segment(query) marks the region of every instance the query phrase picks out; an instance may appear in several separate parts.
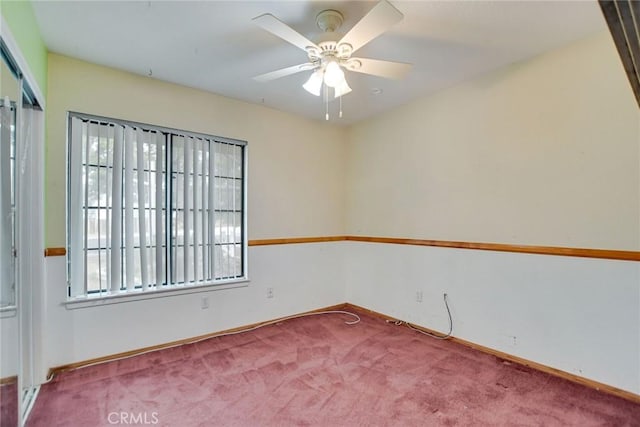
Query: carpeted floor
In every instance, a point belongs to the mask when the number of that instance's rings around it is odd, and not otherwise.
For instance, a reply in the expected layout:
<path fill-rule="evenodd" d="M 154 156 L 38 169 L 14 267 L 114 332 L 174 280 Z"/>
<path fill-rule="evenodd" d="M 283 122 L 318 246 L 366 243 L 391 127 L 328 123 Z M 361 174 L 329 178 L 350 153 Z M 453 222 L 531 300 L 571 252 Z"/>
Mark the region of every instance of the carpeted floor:
<path fill-rule="evenodd" d="M 0 385 L 0 427 L 14 427 L 18 425 L 18 399 L 17 382 L 12 382 Z"/>
<path fill-rule="evenodd" d="M 111 425 L 212 426 L 436 426 L 440 425 L 599 426 L 640 426 L 640 405 L 615 397 L 446 341 L 439 341 L 358 312 L 363 320 L 357 325 L 347 325 L 348 316 L 334 314 L 296 319 L 242 334 L 218 338 L 64 373 L 42 387 L 27 426 L 107 426 Z"/>

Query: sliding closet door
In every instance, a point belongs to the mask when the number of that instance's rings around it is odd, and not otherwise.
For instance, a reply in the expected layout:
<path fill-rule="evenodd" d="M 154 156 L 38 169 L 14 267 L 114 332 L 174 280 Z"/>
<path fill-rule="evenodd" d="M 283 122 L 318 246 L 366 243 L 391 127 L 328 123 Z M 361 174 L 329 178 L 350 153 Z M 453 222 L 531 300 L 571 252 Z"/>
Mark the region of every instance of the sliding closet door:
<path fill-rule="evenodd" d="M 35 397 L 37 386 L 34 370 L 35 352 L 35 333 L 41 329 L 36 326 L 36 316 L 41 310 L 37 303 L 35 288 L 44 281 L 44 242 L 42 217 L 43 185 L 42 181 L 43 167 L 42 162 L 43 142 L 43 112 L 23 98 L 22 108 L 18 112 L 18 145 L 17 153 L 19 161 L 17 168 L 17 218 L 16 222 L 17 232 L 18 297 L 20 304 L 18 311 L 19 323 L 20 373 L 21 411 L 23 418 Z"/>
<path fill-rule="evenodd" d="M 18 385 L 18 377 L 20 369 L 18 296 L 16 290 L 16 253 L 15 249 L 16 231 L 13 212 L 15 207 L 16 185 L 15 167 L 16 161 L 17 110 L 21 98 L 20 82 L 5 60 L 1 58 L 0 63 L 0 426 L 15 427 L 19 421 L 20 393 Z"/>
<path fill-rule="evenodd" d="M 0 225 L 0 427 L 22 426 L 37 394 L 38 386 L 35 380 L 34 363 L 38 354 L 36 343 L 40 329 L 37 324 L 42 310 L 35 289 L 43 284 L 44 276 L 43 191 L 44 117 L 40 104 L 10 49 L 15 43 L 7 43 L 4 30 L 0 39 Z"/>

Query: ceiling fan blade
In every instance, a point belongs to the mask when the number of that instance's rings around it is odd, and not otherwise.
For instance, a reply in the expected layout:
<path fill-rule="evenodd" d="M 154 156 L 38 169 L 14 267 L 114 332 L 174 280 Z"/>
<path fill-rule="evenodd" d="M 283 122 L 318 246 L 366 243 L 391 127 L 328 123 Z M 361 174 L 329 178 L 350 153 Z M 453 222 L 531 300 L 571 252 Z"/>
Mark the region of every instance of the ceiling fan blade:
<path fill-rule="evenodd" d="M 398 80 L 403 79 L 413 66 L 408 63 L 395 62 L 380 60 L 365 58 L 351 58 L 345 65 L 346 69 L 351 71 Z"/>
<path fill-rule="evenodd" d="M 305 63 L 288 67 L 270 72 L 253 77 L 254 80 L 261 82 L 265 82 L 273 80 L 293 74 L 304 71 L 312 69 L 316 66 L 311 63 Z"/>
<path fill-rule="evenodd" d="M 271 14 L 267 13 L 254 18 L 253 21 L 262 28 L 271 33 L 296 46 L 306 51 L 308 47 L 312 47 L 319 49 L 317 45 L 309 40 L 304 36 Z"/>
<path fill-rule="evenodd" d="M 403 14 L 386 0 L 382 0 L 367 13 L 338 43 L 338 45 L 345 43 L 351 45 L 353 53 L 354 52 L 370 41 L 383 33 L 395 24 L 403 19 Z"/>

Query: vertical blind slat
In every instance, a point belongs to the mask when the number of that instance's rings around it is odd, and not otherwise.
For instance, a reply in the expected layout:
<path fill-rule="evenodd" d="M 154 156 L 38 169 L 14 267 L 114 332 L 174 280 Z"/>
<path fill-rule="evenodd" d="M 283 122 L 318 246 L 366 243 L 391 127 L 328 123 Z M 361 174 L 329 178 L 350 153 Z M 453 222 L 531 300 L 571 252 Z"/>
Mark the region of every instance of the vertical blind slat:
<path fill-rule="evenodd" d="M 235 194 L 236 194 L 235 189 L 236 182 L 233 178 L 231 181 L 230 196 L 232 200 L 232 213 L 233 219 L 232 224 L 233 224 L 232 228 L 231 241 L 233 244 L 233 252 L 235 255 L 236 245 L 236 232 L 237 226 L 236 219 L 236 210 L 237 210 Z M 232 165 L 231 170 L 231 177 L 235 178 L 236 165 L 235 146 L 229 144 L 230 156 Z M 235 256 L 230 261 L 232 264 L 232 272 L 231 276 L 235 278 L 237 274 L 236 267 Z"/>
<path fill-rule="evenodd" d="M 164 278 L 163 265 L 164 265 L 163 258 L 164 249 L 163 247 L 164 239 L 162 211 L 162 206 L 164 205 L 163 194 L 163 172 L 164 168 L 163 159 L 163 135 L 160 133 L 156 133 L 155 144 L 156 142 L 156 161 L 155 184 L 155 199 L 156 251 L 156 287 L 162 286 L 165 280 Z"/>
<path fill-rule="evenodd" d="M 125 236 L 125 264 L 126 284 L 127 290 L 131 290 L 135 288 L 134 253 L 134 236 L 135 230 L 133 226 L 134 221 L 133 216 L 134 197 L 133 193 L 134 185 L 134 149 L 134 130 L 130 127 L 125 125 L 124 142 L 124 169 L 125 180 L 124 184 L 125 194 L 124 202 L 125 214 L 125 228 L 124 232 Z"/>
<path fill-rule="evenodd" d="M 231 145 L 227 144 L 225 146 L 225 156 L 227 161 L 226 182 L 226 202 L 228 206 L 227 217 L 227 251 L 226 255 L 227 269 L 226 273 L 228 277 L 232 277 L 233 273 L 232 258 L 231 254 L 233 249 L 233 242 L 234 226 L 235 214 L 234 212 L 235 208 L 233 204 L 233 198 L 230 196 L 232 187 L 233 180 L 231 179 L 232 173 L 233 161 L 231 157 Z"/>
<path fill-rule="evenodd" d="M 88 164 L 89 162 L 89 141 L 88 128 L 87 124 L 82 122 L 83 152 L 84 173 L 86 178 L 88 176 L 89 168 Z M 84 205 L 84 247 L 88 248 L 88 211 L 87 207 L 88 203 L 88 186 L 85 179 L 83 183 Z M 83 259 L 84 266 L 83 270 L 84 274 L 84 287 L 86 291 L 89 284 L 88 281 L 87 256 L 87 252 L 85 251 Z"/>
<path fill-rule="evenodd" d="M 113 126 L 107 126 L 107 139 L 105 143 L 107 151 L 106 168 L 106 180 L 105 184 L 106 200 L 106 265 L 106 286 L 108 291 L 111 291 L 111 286 L 112 282 L 111 277 L 111 254 L 112 250 L 111 229 L 111 225 L 112 219 L 111 215 L 112 207 L 112 186 L 111 186 L 113 167 L 113 150 L 114 130 Z"/>
<path fill-rule="evenodd" d="M 208 167 L 209 173 L 208 200 L 209 205 L 208 216 L 208 221 L 209 225 L 208 232 L 208 237 L 209 241 L 208 250 L 209 268 L 208 279 L 213 279 L 215 276 L 214 252 L 215 246 L 215 213 L 214 209 L 215 191 L 215 172 L 214 167 L 215 161 L 215 157 L 214 153 L 215 149 L 215 144 L 211 139 L 208 143 L 208 152 L 209 156 L 208 159 L 209 163 Z"/>
<path fill-rule="evenodd" d="M 71 158 L 70 179 L 70 194 L 76 196 L 71 198 L 70 215 L 69 239 L 70 251 L 70 274 L 71 296 L 77 296 L 85 293 L 84 282 L 84 271 L 83 230 L 81 224 L 84 223 L 83 217 L 82 192 L 82 164 L 83 138 L 82 134 L 83 128 L 82 121 L 76 118 L 72 118 L 72 140 L 70 154 Z"/>
<path fill-rule="evenodd" d="M 215 257 L 215 277 L 222 277 L 223 273 L 222 253 L 220 249 L 221 245 L 220 245 L 222 237 L 222 212 L 220 211 L 221 203 L 221 183 L 222 179 L 219 177 L 223 174 L 220 165 L 222 161 L 222 157 L 220 149 L 221 145 L 222 144 L 216 143 L 214 149 L 217 160 L 216 162 L 214 175 L 215 179 L 214 187 L 216 192 L 215 203 L 218 208 L 218 212 L 215 212 L 215 243 L 214 247 Z"/>
<path fill-rule="evenodd" d="M 123 163 L 123 134 L 124 130 L 122 126 L 117 126 L 114 130 L 113 159 L 112 202 L 111 251 L 111 276 L 110 291 L 115 292 L 120 291 L 122 284 L 122 225 L 123 223 L 122 212 Z"/>
<path fill-rule="evenodd" d="M 96 212 L 96 218 L 97 222 L 96 226 L 97 230 L 97 255 L 98 263 L 97 286 L 99 291 L 102 292 L 102 252 L 100 248 L 102 247 L 101 230 L 101 196 L 100 192 L 101 180 L 101 151 L 100 147 L 101 141 L 101 126 L 97 126 L 95 123 L 91 123 L 89 132 L 91 137 L 95 139 L 96 143 L 96 152 L 97 150 L 96 161 L 97 165 L 96 172 L 97 187 L 98 191 L 96 195 L 96 203 L 97 207 Z"/>
<path fill-rule="evenodd" d="M 184 138 L 184 168 L 183 195 L 184 199 L 183 206 L 183 260 L 183 279 L 185 284 L 190 281 L 189 268 L 190 267 L 189 258 L 190 235 L 189 231 L 191 228 L 191 217 L 190 213 L 191 205 L 191 193 L 189 190 L 191 179 L 191 170 L 192 162 L 191 158 L 192 152 L 191 148 L 192 144 L 192 138 Z"/>
<path fill-rule="evenodd" d="M 147 258 L 146 219 L 145 175 L 144 166 L 144 155 L 145 135 L 141 128 L 136 129 L 136 143 L 137 153 L 136 158 L 137 180 L 137 195 L 138 217 L 138 226 L 137 233 L 139 237 L 140 268 L 142 289 L 144 290 L 148 287 Z"/>
<path fill-rule="evenodd" d="M 178 178 L 180 176 L 176 170 L 177 166 L 178 149 L 176 148 L 178 138 L 173 134 L 170 139 L 171 141 L 171 146 L 168 150 L 172 165 L 166 167 L 171 168 L 171 177 L 170 182 L 172 183 L 171 196 L 171 212 L 166 214 L 171 217 L 172 226 L 170 231 L 171 235 L 171 246 L 172 246 L 170 255 L 171 275 L 171 282 L 174 283 L 178 282 L 177 271 L 177 261 L 179 248 L 177 236 L 178 228 L 178 220 L 179 216 L 178 205 L 179 196 L 177 193 L 180 187 Z M 172 179 L 175 175 L 175 181 Z"/>
<path fill-rule="evenodd" d="M 198 269 L 199 257 L 198 247 L 199 243 L 199 230 L 200 228 L 198 211 L 199 205 L 199 191 L 201 169 L 200 168 L 201 165 L 199 159 L 200 152 L 199 148 L 200 144 L 200 139 L 195 139 L 193 145 L 193 183 L 192 187 L 193 195 L 193 250 L 194 256 L 193 263 L 194 269 L 193 281 L 195 282 L 199 281 Z"/>
<path fill-rule="evenodd" d="M 201 166 L 202 170 L 201 185 L 201 204 L 200 219 L 202 226 L 202 230 L 201 234 L 202 238 L 202 243 L 200 252 L 202 261 L 202 268 L 200 274 L 203 281 L 208 280 L 207 265 L 207 256 L 208 226 L 207 222 L 208 202 L 207 197 L 208 155 L 208 148 L 209 144 L 207 139 L 201 141 Z"/>

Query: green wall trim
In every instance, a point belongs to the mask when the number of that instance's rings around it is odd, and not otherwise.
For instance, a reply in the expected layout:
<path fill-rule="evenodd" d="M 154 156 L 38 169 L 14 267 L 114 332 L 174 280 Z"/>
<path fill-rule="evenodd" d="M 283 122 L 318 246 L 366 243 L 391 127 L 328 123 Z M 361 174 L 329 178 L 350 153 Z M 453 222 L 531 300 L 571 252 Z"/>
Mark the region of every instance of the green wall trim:
<path fill-rule="evenodd" d="M 47 49 L 42 39 L 32 7 L 30 0 L 0 0 L 0 12 L 9 28 L 37 83 L 45 99 L 47 95 L 47 86 L 48 54 Z"/>

